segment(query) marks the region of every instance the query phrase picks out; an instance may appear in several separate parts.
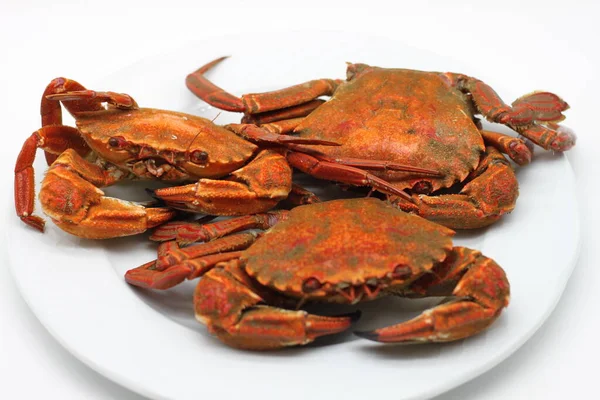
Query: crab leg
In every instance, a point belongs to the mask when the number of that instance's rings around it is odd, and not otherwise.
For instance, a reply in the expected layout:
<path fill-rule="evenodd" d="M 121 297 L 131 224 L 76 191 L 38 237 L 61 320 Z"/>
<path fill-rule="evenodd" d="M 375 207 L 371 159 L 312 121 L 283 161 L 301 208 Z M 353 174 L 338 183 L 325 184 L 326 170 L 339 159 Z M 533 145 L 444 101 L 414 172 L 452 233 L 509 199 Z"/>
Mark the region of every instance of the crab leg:
<path fill-rule="evenodd" d="M 258 143 L 262 142 L 270 144 L 285 144 L 289 143 L 294 144 L 315 145 L 334 146 L 341 145 L 335 142 L 334 142 L 280 134 L 283 131 L 291 131 L 292 127 L 298 124 L 300 120 L 290 120 L 287 127 L 284 125 L 274 126 L 269 129 L 250 124 L 229 124 L 224 127 L 247 139 Z"/>
<path fill-rule="evenodd" d="M 67 78 L 59 77 L 51 81 L 46 88 L 42 96 L 40 110 L 42 121 L 42 126 L 49 125 L 62 125 L 62 117 L 61 104 L 54 100 L 48 98 L 48 96 L 75 91 L 83 91 L 87 89 L 76 81 Z M 83 100 L 64 104 L 65 107 L 70 114 L 74 116 L 81 112 L 90 111 L 99 111 L 103 109 L 101 102 L 97 100 Z"/>
<path fill-rule="evenodd" d="M 264 305 L 272 302 L 264 299 L 248 276 L 240 268 L 239 260 L 234 260 L 209 271 L 197 285 L 194 296 L 196 319 L 206 325 L 209 331 L 230 346 L 246 349 L 265 350 L 305 344 L 311 342 L 320 336 L 338 333 L 347 329 L 359 314 L 332 317 L 318 316 L 302 311 L 295 311 Z"/>
<path fill-rule="evenodd" d="M 459 74 L 448 73 L 443 75 L 456 87 L 471 94 L 477 110 L 490 121 L 505 124 L 545 149 L 551 149 L 555 151 L 565 151 L 573 147 L 577 139 L 573 132 L 565 128 L 561 128 L 556 123 L 564 119 L 562 112 L 568 109 L 569 105 L 557 95 L 549 92 L 534 92 L 521 97 L 513 102 L 511 107 L 505 104 L 495 91 L 489 86 L 478 79 Z"/>
<path fill-rule="evenodd" d="M 260 125 L 260 127 L 274 133 L 283 134 L 292 133 L 298 125 L 302 122 L 303 118 L 293 118 L 291 119 L 281 120 L 265 124 Z"/>
<path fill-rule="evenodd" d="M 510 164 L 498 150 L 491 146 L 486 148 L 486 152 L 477 169 L 470 177 L 471 181 L 463 187 L 459 194 L 431 195 L 413 195 L 414 204 L 397 204 L 398 207 L 408 212 L 414 212 L 425 218 L 454 229 L 470 229 L 484 227 L 496 221 L 504 214 L 513 211 L 518 194 L 518 182 Z"/>
<path fill-rule="evenodd" d="M 415 167 L 390 161 L 372 160 L 348 157 L 340 157 L 334 158 L 313 151 L 312 155 L 322 161 L 334 164 L 342 165 L 364 170 L 377 171 L 396 171 L 409 172 L 415 174 L 426 176 L 442 176 L 442 174 L 434 170 L 425 168 Z M 306 151 L 305 152 L 310 153 L 310 151 Z"/>
<path fill-rule="evenodd" d="M 317 156 L 291 151 L 287 153 L 287 159 L 290 165 L 307 174 L 320 179 L 329 180 L 356 186 L 369 186 L 384 193 L 400 197 L 410 203 L 413 203 L 413 199 L 405 192 L 393 186 L 386 181 L 374 175 L 355 167 L 332 162 L 325 159 L 321 159 Z"/>
<path fill-rule="evenodd" d="M 242 250 L 251 245 L 255 240 L 257 235 L 253 233 L 243 233 L 221 238 L 208 243 L 204 243 L 182 249 L 174 242 L 165 242 L 160 244 L 158 250 L 159 258 L 126 272 L 125 278 L 128 283 L 139 287 L 164 290 L 172 287 L 182 282 L 186 279 L 194 279 L 204 274 L 216 265 L 221 262 L 239 258 Z"/>
<path fill-rule="evenodd" d="M 163 223 L 174 217 L 175 212 L 166 208 L 146 208 L 138 204 L 104 196 L 104 194 L 98 187 L 108 186 L 122 179 L 124 173 L 116 168 L 104 169 L 84 159 L 72 149 L 66 149 L 48 170 L 40 191 L 40 201 L 45 213 L 50 216 L 61 229 L 78 236 L 86 238 L 96 239 L 117 237 L 136 234 Z"/>
<path fill-rule="evenodd" d="M 482 130 L 480 131 L 486 145 L 493 146 L 500 151 L 508 156 L 519 165 L 527 165 L 531 160 L 532 154 L 532 150 L 528 147 L 526 142 L 518 138 L 512 136 L 490 131 Z"/>
<path fill-rule="evenodd" d="M 194 94 L 206 102 L 220 109 L 248 114 L 254 114 L 283 109 L 309 102 L 321 96 L 331 96 L 337 87 L 343 81 L 339 80 L 325 79 L 315 80 L 276 91 L 256 94 L 247 94 L 239 98 L 218 87 L 204 77 L 204 73 L 228 57 L 221 57 L 203 66 L 196 71 L 188 75 L 186 79 L 186 85 Z"/>
<path fill-rule="evenodd" d="M 205 241 L 205 242 L 231 234 L 249 229 L 261 229 L 265 230 L 286 219 L 289 212 L 282 210 L 265 213 L 261 213 L 237 217 L 208 224 L 202 224 L 195 222 L 175 221 L 162 225 L 156 229 L 149 239 L 161 242 L 173 240 L 180 244 L 187 244 L 199 241 Z"/>
<path fill-rule="evenodd" d="M 76 101 L 91 101 L 99 103 L 105 102 L 117 108 L 124 109 L 137 109 L 138 105 L 132 97 L 126 94 L 122 94 L 113 92 L 101 92 L 90 90 L 82 90 L 78 91 L 70 91 L 62 93 L 50 94 L 45 97 L 49 100 L 69 102 Z"/>
<path fill-rule="evenodd" d="M 37 148 L 41 148 L 54 159 L 59 154 L 70 148 L 82 156 L 85 156 L 91 151 L 79 134 L 78 130 L 69 126 L 57 125 L 47 125 L 33 133 L 25 142 L 17 159 L 15 167 L 14 192 L 15 196 L 15 204 L 17 215 L 27 224 L 41 231 L 45 228 L 43 219 L 37 216 L 33 215 L 35 198 L 34 177 L 34 173 L 33 164 Z"/>
<path fill-rule="evenodd" d="M 509 284 L 504 271 L 492 260 L 482 255 L 477 251 L 460 247 L 455 247 L 444 263 L 436 269 L 435 274 L 427 275 L 413 283 L 408 289 L 408 293 L 420 296 L 453 296 L 450 301 L 426 311 L 419 316 L 406 322 L 368 332 L 354 332 L 359 336 L 376 341 L 393 343 L 404 342 L 446 342 L 465 338 L 481 332 L 497 319 L 503 308 L 509 304 Z"/>
<path fill-rule="evenodd" d="M 46 88 L 41 99 L 40 110 L 42 127 L 50 125 L 62 125 L 62 118 L 61 103 L 51 98 L 53 95 L 76 91 L 84 91 L 86 87 L 75 81 L 67 78 L 59 77 L 51 81 Z M 78 101 L 67 102 L 64 106 L 71 115 L 75 116 L 82 112 L 103 110 L 102 102 L 98 99 L 81 99 Z M 49 166 L 57 157 L 57 153 L 50 150 L 45 150 L 46 159 Z M 80 138 L 77 140 L 85 145 L 84 140 Z M 69 135 L 69 140 L 74 140 L 73 135 Z"/>
<path fill-rule="evenodd" d="M 283 135 L 284 132 L 290 132 L 303 120 L 298 118 L 264 125 L 259 127 L 249 124 L 232 124 L 226 125 L 226 128 L 247 139 L 257 142 L 264 142 L 268 144 L 285 144 L 287 148 L 303 153 L 310 154 L 321 161 L 363 169 L 374 170 L 390 170 L 416 173 L 436 176 L 439 172 L 429 169 L 422 168 L 386 161 L 361 159 L 355 158 L 334 158 L 328 157 L 318 151 L 312 150 L 297 144 L 313 145 L 339 146 L 339 143 L 314 139 Z"/>
<path fill-rule="evenodd" d="M 316 99 L 299 105 L 263 113 L 247 115 L 242 118 L 242 123 L 249 123 L 259 125 L 285 120 L 293 119 L 307 116 L 326 101 L 321 99 Z"/>

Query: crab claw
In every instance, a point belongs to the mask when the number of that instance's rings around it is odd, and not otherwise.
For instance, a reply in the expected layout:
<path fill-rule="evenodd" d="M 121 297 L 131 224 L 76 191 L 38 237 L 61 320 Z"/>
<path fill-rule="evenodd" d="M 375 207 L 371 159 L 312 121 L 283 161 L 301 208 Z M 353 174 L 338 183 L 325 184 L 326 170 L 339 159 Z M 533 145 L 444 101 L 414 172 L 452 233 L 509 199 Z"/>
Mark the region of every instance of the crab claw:
<path fill-rule="evenodd" d="M 465 338 L 474 335 L 488 326 L 499 316 L 491 310 L 486 310 L 471 301 L 457 301 L 459 302 L 446 304 L 424 312 L 414 319 L 395 325 L 371 331 L 355 331 L 354 334 L 360 337 L 374 341 L 385 343 L 408 343 L 431 342 L 447 342 Z"/>
<path fill-rule="evenodd" d="M 249 278 L 242 270 L 236 261 L 223 266 L 217 267 L 208 272 L 197 285 L 194 296 L 196 319 L 206 325 L 208 330 L 228 345 L 239 348 L 253 350 L 266 350 L 306 344 L 321 336 L 335 334 L 346 330 L 360 316 L 359 312 L 334 317 L 313 315 L 301 310 L 289 310 L 265 305 L 265 300 L 251 288 L 253 284 Z"/>
<path fill-rule="evenodd" d="M 398 324 L 371 331 L 365 331 L 353 332 L 358 336 L 378 342 L 391 343 L 446 342 L 462 339 L 476 334 L 482 331 L 498 318 L 503 308 L 507 306 L 509 301 L 509 285 L 504 271 L 492 260 L 473 250 L 462 248 L 454 248 L 454 255 L 449 258 L 455 265 L 447 265 L 453 275 L 457 269 L 467 269 L 463 276 L 457 281 L 452 294 L 455 299 L 425 311 L 414 319 Z M 426 286 L 417 281 L 415 289 L 419 294 L 421 289 L 437 291 L 456 278 L 448 275 L 449 279 L 436 282 L 427 289 L 419 286 Z"/>
<path fill-rule="evenodd" d="M 182 249 L 175 241 L 163 242 L 158 246 L 158 258 L 139 267 L 126 271 L 125 278 L 128 283 L 139 287 L 165 290 L 177 285 L 187 279 L 194 279 L 202 275 L 219 263 L 238 258 L 241 254 L 239 250 L 247 248 L 255 241 L 258 235 L 253 232 L 232 235 L 209 242 L 187 247 Z"/>

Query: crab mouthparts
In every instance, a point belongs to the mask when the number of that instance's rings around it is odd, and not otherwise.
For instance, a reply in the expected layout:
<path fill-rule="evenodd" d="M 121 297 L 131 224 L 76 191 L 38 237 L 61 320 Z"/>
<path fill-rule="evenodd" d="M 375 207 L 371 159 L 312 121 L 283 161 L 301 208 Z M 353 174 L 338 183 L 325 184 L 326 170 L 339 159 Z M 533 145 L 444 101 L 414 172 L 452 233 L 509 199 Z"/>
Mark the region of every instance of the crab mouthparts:
<path fill-rule="evenodd" d="M 133 168 L 139 170 L 140 172 L 139 168 L 146 170 L 149 174 L 159 178 L 174 167 L 168 161 L 160 157 L 153 156 L 137 160 L 134 164 Z"/>

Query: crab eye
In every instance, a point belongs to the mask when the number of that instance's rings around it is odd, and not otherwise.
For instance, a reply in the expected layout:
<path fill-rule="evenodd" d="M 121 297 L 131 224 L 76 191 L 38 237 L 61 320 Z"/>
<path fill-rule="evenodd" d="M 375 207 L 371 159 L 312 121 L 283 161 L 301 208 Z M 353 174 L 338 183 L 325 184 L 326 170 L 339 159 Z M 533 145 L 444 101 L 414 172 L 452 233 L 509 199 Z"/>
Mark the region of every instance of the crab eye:
<path fill-rule="evenodd" d="M 114 136 L 116 137 L 111 137 L 108 141 L 109 146 L 114 147 L 123 147 L 126 141 L 123 137 Z"/>
<path fill-rule="evenodd" d="M 192 152 L 190 156 L 190 160 L 195 163 L 199 164 L 203 164 L 207 162 L 208 160 L 208 153 L 204 151 L 197 150 L 193 152 Z"/>
<path fill-rule="evenodd" d="M 311 277 L 306 279 L 303 283 L 302 288 L 303 292 L 308 293 L 314 292 L 322 287 L 322 283 L 316 278 L 315 277 Z"/>
<path fill-rule="evenodd" d="M 421 181 L 416 182 L 413 187 L 412 190 L 415 194 L 426 194 L 426 195 L 430 194 L 433 190 L 433 186 L 431 182 L 425 180 L 421 180 Z"/>
<path fill-rule="evenodd" d="M 395 268 L 391 276 L 395 279 L 399 279 L 403 280 L 410 277 L 412 273 L 412 271 L 410 267 L 406 265 L 398 264 Z"/>

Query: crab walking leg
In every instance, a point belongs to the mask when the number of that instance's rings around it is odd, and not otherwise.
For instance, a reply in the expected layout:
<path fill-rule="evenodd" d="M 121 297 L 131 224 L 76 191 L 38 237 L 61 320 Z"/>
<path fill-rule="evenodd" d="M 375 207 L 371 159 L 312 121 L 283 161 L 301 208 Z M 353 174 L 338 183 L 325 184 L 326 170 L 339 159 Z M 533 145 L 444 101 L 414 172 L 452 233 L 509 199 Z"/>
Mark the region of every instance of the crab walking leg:
<path fill-rule="evenodd" d="M 101 103 L 105 101 L 120 104 L 127 101 L 125 97 L 130 98 L 129 107 L 136 108 L 135 101 L 126 95 L 116 95 L 113 100 L 109 93 L 101 96 L 94 96 L 92 91 L 86 91 L 84 87 L 76 81 L 60 77 L 52 80 L 43 93 L 40 106 L 42 128 L 35 132 L 26 140 L 18 157 L 15 168 L 15 203 L 18 216 L 27 224 L 41 231 L 45 228 L 43 219 L 33 214 L 35 192 L 34 187 L 34 175 L 33 164 L 37 148 L 43 148 L 47 162 L 50 166 L 66 149 L 73 149 L 84 158 L 90 151 L 89 147 L 81 137 L 77 129 L 62 125 L 62 115 L 60 99 L 66 100 L 65 108 L 73 115 L 88 111 L 98 111 L 104 109 Z M 68 93 L 86 93 L 80 96 L 68 97 Z"/>
<path fill-rule="evenodd" d="M 202 241 L 206 242 L 218 238 L 234 233 L 249 229 L 261 229 L 265 230 L 286 219 L 288 215 L 288 211 L 282 210 L 236 217 L 208 224 L 203 224 L 195 222 L 175 221 L 164 224 L 157 228 L 150 237 L 151 240 L 162 242 L 174 240 L 179 244 L 187 244 Z"/>
<path fill-rule="evenodd" d="M 59 77 L 51 81 L 46 88 L 41 99 L 40 110 L 42 127 L 50 125 L 62 125 L 62 113 L 61 109 L 60 96 L 68 92 L 79 92 L 86 91 L 85 87 L 76 81 L 67 78 Z M 66 101 L 63 105 L 71 115 L 75 116 L 83 112 L 98 111 L 105 109 L 101 102 L 105 101 L 112 102 L 101 97 L 90 97 L 89 95 L 78 98 L 77 101 Z M 57 154 L 47 150 L 46 149 L 45 153 L 48 164 L 49 165 L 56 160 Z M 117 95 L 121 97 L 127 95 Z M 79 139 L 82 143 L 84 139 Z M 136 103 L 131 99 L 134 105 Z M 136 104 L 134 108 L 138 108 Z"/>
<path fill-rule="evenodd" d="M 358 159 L 359 158 L 334 158 L 328 157 L 317 151 L 301 146 L 297 144 L 313 145 L 339 146 L 337 142 L 332 142 L 315 139 L 303 138 L 285 135 L 282 133 L 291 132 L 298 126 L 303 119 L 298 118 L 263 125 L 259 127 L 248 124 L 230 124 L 225 127 L 239 135 L 247 139 L 257 142 L 284 144 L 291 150 L 296 150 L 301 153 L 311 154 L 320 160 L 332 164 L 344 165 L 361 169 L 374 170 L 388 170 L 410 172 L 428 175 L 438 175 L 437 171 L 386 161 Z"/>
<path fill-rule="evenodd" d="M 117 169 L 104 169 L 85 160 L 72 149 L 66 149 L 48 170 L 40 191 L 40 200 L 45 213 L 52 218 L 61 229 L 80 237 L 95 239 L 111 238 L 136 234 L 163 223 L 174 217 L 175 212 L 166 208 L 146 208 L 138 204 L 104 196 L 104 194 L 98 187 L 108 186 L 120 180 L 123 176 L 123 172 Z"/>
<path fill-rule="evenodd" d="M 89 90 L 82 90 L 78 91 L 70 91 L 63 93 L 58 93 L 45 96 L 49 100 L 68 102 L 87 100 L 88 101 L 92 101 L 100 103 L 105 102 L 119 109 L 137 109 L 138 105 L 132 97 L 126 94 L 111 92 L 104 92 Z"/>
<path fill-rule="evenodd" d="M 406 322 L 368 332 L 354 332 L 359 336 L 376 341 L 393 343 L 404 342 L 446 342 L 462 339 L 476 334 L 484 330 L 498 318 L 502 310 L 509 304 L 510 288 L 504 270 L 492 260 L 471 249 L 459 247 L 455 247 L 450 255 L 438 269 L 435 274 L 427 275 L 413 283 L 406 292 L 419 296 L 454 296 L 453 300 L 423 312 L 420 316 Z"/>
<path fill-rule="evenodd" d="M 137 108 L 137 105 L 131 97 L 127 95 L 108 92 L 97 92 L 86 90 L 85 87 L 76 81 L 66 78 L 61 77 L 53 79 L 45 90 L 42 96 L 40 110 L 41 108 L 42 126 L 49 125 L 62 125 L 62 116 L 60 100 L 65 100 L 64 106 L 71 115 L 75 116 L 82 112 L 99 111 L 104 109 L 103 102 L 107 102 L 112 104 L 121 108 Z"/>
<path fill-rule="evenodd" d="M 305 103 L 323 96 L 331 96 L 337 87 L 343 81 L 339 80 L 325 79 L 315 80 L 276 91 L 254 94 L 247 94 L 239 98 L 227 92 L 214 84 L 204 77 L 204 73 L 227 57 L 222 57 L 207 64 L 187 76 L 186 85 L 194 94 L 206 102 L 220 109 L 228 111 L 243 112 L 247 114 L 254 114 L 283 109 Z"/>
<path fill-rule="evenodd" d="M 381 192 L 399 197 L 412 204 L 414 200 L 405 192 L 396 188 L 386 181 L 358 168 L 352 166 L 340 164 L 324 160 L 320 160 L 317 156 L 291 151 L 287 153 L 287 159 L 292 166 L 305 173 L 317 178 L 327 180 L 358 186 L 369 186 Z"/>
<path fill-rule="evenodd" d="M 274 133 L 283 134 L 292 133 L 298 125 L 302 122 L 303 118 L 293 118 L 291 119 L 287 119 L 260 125 L 260 127 Z"/>
<path fill-rule="evenodd" d="M 242 349 L 265 350 L 306 344 L 321 336 L 338 333 L 348 329 L 359 314 L 335 317 L 328 317 L 313 315 L 303 311 L 293 311 L 264 305 L 266 301 L 253 288 L 253 281 L 240 269 L 239 259 L 227 263 L 221 264 L 207 273 L 197 285 L 194 296 L 194 304 L 196 319 L 206 325 L 208 330 L 228 345 Z"/>
<path fill-rule="evenodd" d="M 249 114 L 253 114 L 282 109 L 302 104 L 315 99 L 321 96 L 332 96 L 342 80 L 324 79 L 310 81 L 271 92 L 250 94 L 243 95 L 241 98 L 245 108 L 245 113 Z"/>
<path fill-rule="evenodd" d="M 283 155 L 273 150 L 263 150 L 247 165 L 233 172 L 228 180 L 200 179 L 197 183 L 176 187 L 159 189 L 154 191 L 154 195 L 164 201 L 171 207 L 186 210 L 192 210 L 206 214 L 227 216 L 251 214 L 265 212 L 272 208 L 280 201 L 286 198 L 291 190 L 292 172 L 291 168 Z"/>
<path fill-rule="evenodd" d="M 46 88 L 41 99 L 40 109 L 42 128 L 53 125 L 62 126 L 62 113 L 61 106 L 59 102 L 48 99 L 47 96 L 52 94 L 61 93 L 71 90 L 84 90 L 85 88 L 77 82 L 66 78 L 59 77 L 51 81 Z M 97 111 L 102 109 L 101 102 L 93 102 L 86 101 L 73 103 L 66 108 L 72 114 L 76 114 L 82 110 Z M 44 149 L 45 158 L 49 166 L 58 158 L 58 154 L 50 149 Z M 79 136 L 79 133 L 76 129 L 75 132 L 66 133 L 70 138 L 76 135 Z M 87 146 L 80 136 L 78 140 Z"/>
<path fill-rule="evenodd" d="M 299 105 L 263 113 L 243 116 L 241 123 L 246 123 L 260 125 L 280 121 L 304 117 L 308 115 L 317 108 L 323 104 L 326 101 L 321 99 L 316 99 Z"/>
<path fill-rule="evenodd" d="M 569 105 L 557 95 L 549 92 L 534 92 L 523 96 L 514 101 L 511 106 L 505 104 L 495 91 L 489 86 L 480 80 L 460 74 L 447 73 L 443 75 L 450 80 L 451 84 L 471 94 L 475 105 L 479 112 L 490 121 L 504 124 L 515 130 L 545 149 L 551 149 L 555 151 L 565 151 L 573 147 L 577 139 L 573 132 L 565 128 L 559 129 L 556 123 L 564 119 L 562 112 L 568 109 Z M 543 135 L 548 137 L 544 140 L 538 137 Z"/>
<path fill-rule="evenodd" d="M 247 139 L 254 142 L 272 144 L 296 144 L 313 145 L 336 146 L 341 145 L 335 142 L 307 138 L 303 138 L 296 136 L 281 134 L 283 132 L 290 132 L 294 127 L 298 125 L 300 121 L 296 119 L 294 120 L 289 120 L 286 125 L 274 125 L 269 124 L 269 129 L 250 124 L 229 124 L 224 127 Z"/>
<path fill-rule="evenodd" d="M 14 190 L 16 211 L 18 216 L 27 224 L 43 232 L 44 222 L 40 217 L 33 215 L 35 196 L 33 163 L 35 158 L 35 153 L 38 148 L 42 149 L 54 159 L 59 154 L 70 148 L 82 156 L 86 156 L 90 151 L 90 149 L 80 136 L 78 130 L 69 126 L 57 125 L 47 125 L 33 133 L 24 143 L 16 162 L 15 169 Z"/>
<path fill-rule="evenodd" d="M 525 165 L 531 162 L 532 154 L 532 150 L 528 147 L 526 142 L 518 138 L 508 135 L 484 130 L 480 130 L 485 143 L 488 146 L 493 146 L 501 152 L 508 155 L 513 161 L 519 165 Z"/>
<path fill-rule="evenodd" d="M 254 233 L 243 233 L 218 239 L 208 243 L 204 243 L 182 249 L 173 242 L 167 242 L 159 244 L 159 258 L 126 272 L 125 278 L 128 283 L 139 287 L 164 290 L 177 285 L 187 279 L 194 279 L 202 275 L 219 263 L 239 258 L 242 250 L 251 245 L 256 239 L 258 235 Z"/>
<path fill-rule="evenodd" d="M 433 196 L 421 195 L 413 195 L 414 204 L 397 203 L 398 207 L 408 212 L 413 212 L 424 218 L 454 229 L 470 229 L 484 227 L 496 221 L 503 215 L 513 210 L 518 196 L 518 182 L 511 166 L 508 161 L 498 150 L 491 146 L 486 149 L 485 154 L 476 171 L 472 174 L 470 182 L 462 188 L 459 194 L 453 194 Z"/>
<path fill-rule="evenodd" d="M 390 161 L 372 160 L 348 157 L 341 157 L 335 158 L 316 153 L 313 155 L 320 160 L 320 161 L 364 170 L 375 171 L 396 171 L 409 172 L 415 174 L 426 176 L 442 176 L 442 174 L 434 170 L 402 164 Z"/>

